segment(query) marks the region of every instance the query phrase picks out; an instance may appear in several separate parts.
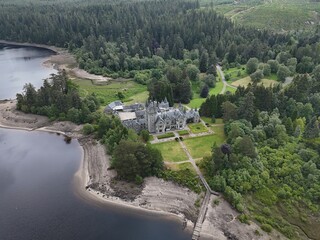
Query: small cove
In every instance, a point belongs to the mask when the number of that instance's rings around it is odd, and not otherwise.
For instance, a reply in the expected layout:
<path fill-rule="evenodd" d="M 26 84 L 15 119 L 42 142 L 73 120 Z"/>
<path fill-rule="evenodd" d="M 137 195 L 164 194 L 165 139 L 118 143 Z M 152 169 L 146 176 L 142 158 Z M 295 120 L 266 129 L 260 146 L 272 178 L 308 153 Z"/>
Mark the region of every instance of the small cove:
<path fill-rule="evenodd" d="M 1 73 L 0 80 L 0 99 L 14 99 L 17 93 L 23 92 L 22 91 L 25 83 L 32 83 L 38 89 L 42 84 L 44 79 L 49 77 L 51 73 L 56 73 L 56 70 L 43 66 L 43 63 L 53 52 L 49 50 L 39 48 L 29 47 L 23 47 L 0 44 L 0 69 Z"/>

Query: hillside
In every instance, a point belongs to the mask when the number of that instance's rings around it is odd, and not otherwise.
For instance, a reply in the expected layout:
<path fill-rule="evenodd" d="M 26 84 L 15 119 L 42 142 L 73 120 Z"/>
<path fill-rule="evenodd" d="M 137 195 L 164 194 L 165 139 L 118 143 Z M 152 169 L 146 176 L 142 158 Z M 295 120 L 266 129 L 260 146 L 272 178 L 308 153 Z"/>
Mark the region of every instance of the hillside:
<path fill-rule="evenodd" d="M 261 29 L 269 29 L 277 31 L 306 30 L 314 29 L 320 23 L 320 2 L 315 0 L 257 0 L 237 1 L 215 0 L 211 2 L 207 0 L 203 0 L 202 4 L 207 6 L 209 5 L 213 6 L 216 10 L 237 23 L 243 25 L 250 26 Z"/>

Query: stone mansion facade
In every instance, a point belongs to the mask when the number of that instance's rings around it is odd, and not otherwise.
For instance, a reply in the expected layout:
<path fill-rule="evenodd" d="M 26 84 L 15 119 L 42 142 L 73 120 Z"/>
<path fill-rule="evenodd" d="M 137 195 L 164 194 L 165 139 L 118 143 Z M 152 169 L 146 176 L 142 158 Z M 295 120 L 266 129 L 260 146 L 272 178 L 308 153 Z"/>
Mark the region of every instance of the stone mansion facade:
<path fill-rule="evenodd" d="M 180 130 L 185 128 L 187 123 L 192 122 L 200 122 L 200 117 L 198 111 L 194 110 L 185 110 L 181 103 L 178 108 L 168 107 L 170 106 L 166 98 L 164 101 L 160 102 L 152 101 L 148 101 L 145 105 L 139 104 L 134 104 L 130 106 L 125 106 L 120 110 L 114 110 L 113 113 L 119 117 L 124 126 L 133 129 L 138 132 L 146 128 L 150 133 L 164 133 L 168 131 L 176 130 Z M 115 104 L 111 103 L 107 106 L 106 111 L 110 112 Z"/>

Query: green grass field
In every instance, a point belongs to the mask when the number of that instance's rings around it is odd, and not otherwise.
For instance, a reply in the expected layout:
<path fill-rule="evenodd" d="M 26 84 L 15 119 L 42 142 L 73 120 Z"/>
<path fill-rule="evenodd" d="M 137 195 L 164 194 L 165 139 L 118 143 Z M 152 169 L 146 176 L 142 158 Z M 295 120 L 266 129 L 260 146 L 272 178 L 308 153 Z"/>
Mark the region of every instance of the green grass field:
<path fill-rule="evenodd" d="M 312 2 L 308 0 L 283 0 L 261 1 L 255 0 L 257 1 L 244 1 L 237 4 L 234 4 L 227 1 L 225 2 L 213 1 L 215 10 L 225 15 L 226 17 L 231 19 L 238 24 L 250 26 L 261 29 L 269 29 L 277 31 L 304 30 L 314 29 L 317 25 L 316 23 L 319 21 L 320 6 L 320 2 Z M 211 4 L 205 0 L 202 0 L 202 4 L 205 5 Z"/>
<path fill-rule="evenodd" d="M 230 76 L 230 80 L 229 78 L 228 82 L 232 82 L 245 77 L 248 76 L 247 71 L 246 73 L 245 65 L 241 65 L 243 66 L 240 66 L 240 68 L 236 67 L 234 68 L 230 68 L 226 70 L 223 71 L 225 76 L 229 75 Z"/>
<path fill-rule="evenodd" d="M 235 93 L 237 89 L 235 88 L 234 88 L 227 86 L 225 92 L 226 94 L 226 92 Z"/>
<path fill-rule="evenodd" d="M 149 92 L 147 91 L 143 91 L 143 92 L 133 95 L 128 99 L 124 102 L 127 104 L 141 103 L 145 103 L 147 100 L 149 96 Z"/>
<path fill-rule="evenodd" d="M 161 151 L 164 161 L 169 162 L 178 162 L 188 160 L 188 158 L 186 154 L 182 148 L 181 147 L 180 143 L 175 141 L 169 141 L 171 142 L 167 142 L 155 144 L 151 145 Z"/>
<path fill-rule="evenodd" d="M 177 171 L 189 169 L 192 173 L 197 174 L 194 168 L 191 163 L 187 162 L 185 163 L 179 163 L 181 164 L 175 163 L 167 163 L 165 164 L 167 168 L 168 168 L 174 171 Z"/>
<path fill-rule="evenodd" d="M 251 79 L 248 75 L 248 77 L 246 77 L 242 79 L 236 81 L 232 83 L 232 85 L 237 87 L 242 86 L 246 87 L 251 83 L 252 83 Z M 258 84 L 262 84 L 266 87 L 270 87 L 269 86 L 278 84 L 279 82 L 275 81 L 277 80 L 266 79 L 262 79 L 260 83 Z"/>
<path fill-rule="evenodd" d="M 211 126 L 211 128 L 214 132 L 216 134 L 222 139 L 224 139 L 222 140 L 226 139 L 226 136 L 224 131 L 224 127 L 222 126 Z"/>
<path fill-rule="evenodd" d="M 95 85 L 89 80 L 78 79 L 74 79 L 73 82 L 80 86 L 80 92 L 83 97 L 89 94 L 94 93 L 98 96 L 98 98 L 102 100 L 105 105 L 113 101 L 118 100 L 117 93 L 122 92 L 125 97 L 124 101 L 129 100 L 133 100 L 133 97 L 139 98 L 143 95 L 145 96 L 147 88 L 146 86 L 136 83 L 132 81 L 126 81 L 120 82 L 116 81 L 112 81 L 108 84 L 104 85 Z"/>
<path fill-rule="evenodd" d="M 222 135 L 221 132 L 217 131 L 217 133 L 215 134 L 205 136 L 190 138 L 184 140 L 184 142 L 193 158 L 200 158 L 211 155 L 211 151 L 212 147 L 215 143 L 218 144 L 224 143 L 225 139 L 224 132 Z M 223 125 L 222 127 L 220 126 L 223 130 Z"/>
<path fill-rule="evenodd" d="M 193 98 L 187 106 L 194 109 L 199 109 L 201 105 L 206 99 L 207 98 L 201 98 L 200 95 L 194 92 L 194 94 Z M 209 92 L 209 95 L 216 95 L 220 93 L 223 87 L 223 83 L 220 81 L 218 82 L 216 82 L 216 84 L 215 88 L 211 88 Z M 194 86 L 193 88 L 195 88 Z"/>
<path fill-rule="evenodd" d="M 219 118 L 216 119 L 215 123 L 212 123 L 212 119 L 208 117 L 201 117 L 202 120 L 206 123 L 210 125 L 219 124 L 223 124 L 223 119 Z"/>
<path fill-rule="evenodd" d="M 200 133 L 206 132 L 208 131 L 206 127 L 200 122 L 201 123 L 194 123 L 188 124 L 189 129 L 190 127 L 191 132 L 195 134 Z"/>

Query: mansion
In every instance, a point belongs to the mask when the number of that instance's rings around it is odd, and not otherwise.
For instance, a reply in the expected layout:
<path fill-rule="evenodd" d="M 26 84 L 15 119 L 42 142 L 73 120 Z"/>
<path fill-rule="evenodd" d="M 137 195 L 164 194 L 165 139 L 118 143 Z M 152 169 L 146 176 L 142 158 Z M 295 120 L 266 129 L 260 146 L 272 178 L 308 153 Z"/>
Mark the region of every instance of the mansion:
<path fill-rule="evenodd" d="M 180 130 L 185 128 L 187 123 L 192 122 L 200 122 L 200 117 L 198 111 L 194 110 L 185 110 L 181 103 L 178 108 L 168 107 L 170 106 L 166 98 L 165 100 L 161 102 L 151 101 L 147 102 L 145 106 L 141 104 L 135 104 L 128 106 L 124 106 L 120 101 L 112 102 L 106 107 L 105 112 L 114 113 L 112 114 L 118 115 L 123 125 L 136 131 L 139 132 L 144 129 L 148 130 L 151 133 L 164 133 L 168 131 L 176 130 Z"/>

